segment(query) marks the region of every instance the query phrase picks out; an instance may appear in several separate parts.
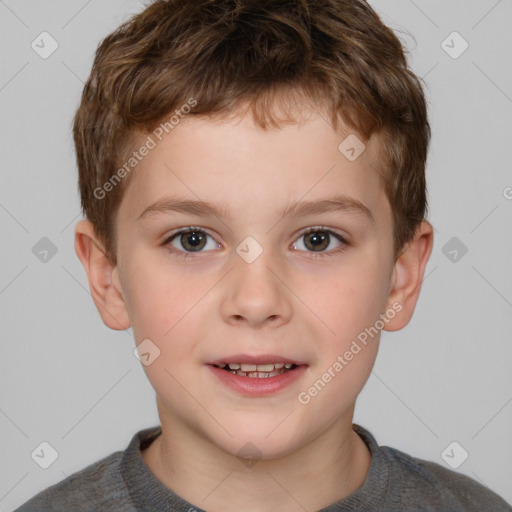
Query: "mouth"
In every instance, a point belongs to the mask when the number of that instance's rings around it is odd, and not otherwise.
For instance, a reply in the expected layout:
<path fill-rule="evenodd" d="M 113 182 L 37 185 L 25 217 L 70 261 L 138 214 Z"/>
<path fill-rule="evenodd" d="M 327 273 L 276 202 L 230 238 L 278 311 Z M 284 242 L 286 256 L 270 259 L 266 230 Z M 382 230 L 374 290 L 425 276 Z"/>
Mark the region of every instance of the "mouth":
<path fill-rule="evenodd" d="M 236 355 L 208 363 L 207 366 L 220 382 L 235 392 L 248 396 L 266 396 L 274 394 L 290 386 L 304 375 L 309 365 L 303 362 L 289 359 L 274 355 L 251 356 L 247 355 Z"/>

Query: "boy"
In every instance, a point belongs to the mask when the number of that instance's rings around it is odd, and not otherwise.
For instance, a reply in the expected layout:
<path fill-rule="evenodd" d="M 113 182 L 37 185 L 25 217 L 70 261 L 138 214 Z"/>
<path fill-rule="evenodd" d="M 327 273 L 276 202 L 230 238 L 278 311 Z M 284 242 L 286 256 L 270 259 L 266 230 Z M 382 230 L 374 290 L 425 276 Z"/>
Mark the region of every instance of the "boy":
<path fill-rule="evenodd" d="M 387 447 L 379 447 L 369 431 L 352 423 L 355 402 L 375 362 L 381 330 L 396 331 L 410 322 L 433 243 L 433 229 L 426 219 L 425 163 L 430 134 L 422 88 L 407 66 L 400 42 L 363 0 L 298 0 L 291 2 L 256 0 L 158 0 L 110 35 L 100 46 L 75 119 L 74 130 L 82 205 L 87 220 L 77 223 L 75 249 L 87 273 L 93 299 L 105 324 L 114 330 L 132 327 L 143 367 L 156 393 L 161 426 L 137 432 L 126 451 L 115 453 L 33 497 L 19 511 L 255 511 L 448 510 L 453 511 L 512 510 L 499 496 L 467 477 Z"/>

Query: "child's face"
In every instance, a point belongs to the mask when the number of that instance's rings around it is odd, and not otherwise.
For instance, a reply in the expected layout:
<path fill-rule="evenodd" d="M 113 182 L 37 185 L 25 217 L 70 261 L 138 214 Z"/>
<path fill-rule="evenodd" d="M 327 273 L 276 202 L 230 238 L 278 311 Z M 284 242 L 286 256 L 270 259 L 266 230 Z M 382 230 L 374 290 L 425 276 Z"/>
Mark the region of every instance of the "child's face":
<path fill-rule="evenodd" d="M 367 336 L 367 343 L 348 360 L 344 356 L 360 333 L 373 326 L 392 304 L 390 293 L 394 278 L 393 237 L 391 210 L 379 179 L 378 140 L 372 138 L 356 161 L 350 161 L 337 148 L 350 131 L 337 133 L 316 113 L 306 121 L 264 131 L 254 125 L 249 117 L 234 121 L 187 117 L 138 164 L 117 215 L 118 263 L 114 275 L 122 292 L 137 344 L 148 338 L 161 353 L 145 370 L 157 393 L 162 423 L 185 429 L 235 455 L 248 441 L 254 444 L 264 458 L 285 455 L 340 424 L 351 424 L 354 403 L 369 375 L 377 353 L 379 336 Z M 238 377 L 210 365 L 215 361 L 247 362 L 250 356 L 270 355 L 265 362 L 293 361 L 304 365 L 285 374 L 287 382 L 275 389 L 265 388 L 275 377 L 257 379 Z M 336 197 L 363 204 L 372 216 L 355 207 L 310 213 L 303 216 L 281 215 L 290 202 L 320 203 Z M 174 200 L 203 201 L 223 210 L 229 215 L 148 210 L 154 203 Z M 175 231 L 193 226 L 200 235 L 177 237 L 165 243 Z M 325 377 L 318 393 L 307 391 L 331 368 L 331 378 Z M 236 387 L 237 381 L 255 386 L 251 391 Z M 306 228 L 317 228 L 315 233 L 304 236 Z M 347 245 L 337 239 L 335 233 L 347 240 Z"/>

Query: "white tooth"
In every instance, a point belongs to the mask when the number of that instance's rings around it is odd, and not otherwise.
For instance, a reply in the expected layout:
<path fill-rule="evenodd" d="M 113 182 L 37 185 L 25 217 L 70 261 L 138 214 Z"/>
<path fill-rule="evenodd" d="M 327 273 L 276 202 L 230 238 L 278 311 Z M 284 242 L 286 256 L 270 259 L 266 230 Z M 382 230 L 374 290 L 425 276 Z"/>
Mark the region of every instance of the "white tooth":
<path fill-rule="evenodd" d="M 280 364 L 281 368 L 274 368 L 275 365 L 258 365 L 255 370 L 245 370 L 244 367 L 251 367 L 255 365 L 250 365 L 242 364 L 240 369 L 232 370 L 231 373 L 241 376 L 251 378 L 267 378 L 276 376 L 281 374 L 285 372 L 284 364 Z M 272 367 L 270 371 L 266 369 L 266 368 L 270 366 Z M 265 368 L 265 370 L 261 372 L 261 367 Z M 287 366 L 291 366 L 291 364 Z"/>
<path fill-rule="evenodd" d="M 240 364 L 236 363 L 229 363 L 229 365 L 230 369 L 235 370 L 241 369 L 240 368 Z"/>
<path fill-rule="evenodd" d="M 242 371 L 247 372 L 255 371 L 257 367 L 257 365 L 252 364 L 248 364 L 242 363 L 240 367 Z"/>
<path fill-rule="evenodd" d="M 275 363 L 274 366 L 276 370 L 279 369 L 283 368 L 285 365 L 282 363 Z"/>
<path fill-rule="evenodd" d="M 285 364 L 284 367 L 288 369 L 290 369 L 292 366 L 292 364 Z"/>
<path fill-rule="evenodd" d="M 260 365 L 257 365 L 256 370 L 259 372 L 269 372 L 273 370 L 274 368 L 274 364 L 264 364 Z"/>
<path fill-rule="evenodd" d="M 215 366 L 218 366 L 220 368 L 225 368 L 227 366 L 226 363 L 222 363 Z"/>

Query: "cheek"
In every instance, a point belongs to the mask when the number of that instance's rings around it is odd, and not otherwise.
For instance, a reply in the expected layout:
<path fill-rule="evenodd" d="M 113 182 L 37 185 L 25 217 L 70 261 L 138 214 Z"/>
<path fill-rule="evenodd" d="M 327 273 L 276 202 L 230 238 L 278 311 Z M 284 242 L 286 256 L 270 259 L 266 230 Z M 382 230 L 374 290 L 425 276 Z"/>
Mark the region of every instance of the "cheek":
<path fill-rule="evenodd" d="M 318 338 L 323 340 L 323 348 L 330 347 L 334 350 L 340 350 L 366 328 L 372 326 L 379 317 L 385 307 L 387 299 L 387 282 L 378 262 L 369 260 L 365 262 L 362 258 L 357 261 L 340 263 L 336 270 L 333 266 L 330 272 L 307 281 L 301 295 L 308 298 L 305 302 L 310 308 L 310 317 Z"/>
<path fill-rule="evenodd" d="M 319 286 L 309 288 L 316 308 L 315 312 L 324 322 L 317 321 L 312 315 L 309 323 L 317 346 L 318 359 L 311 371 L 310 377 L 299 398 L 300 407 L 308 407 L 308 418 L 322 417 L 325 423 L 331 423 L 354 402 L 369 377 L 377 355 L 380 337 L 380 329 L 375 330 L 375 325 L 386 305 L 385 281 L 376 267 L 370 263 L 364 264 L 360 261 L 358 265 L 348 266 L 331 275 L 329 279 L 323 279 Z M 313 419 L 307 427 L 313 432 L 317 427 Z M 311 420 L 305 418 L 305 424 Z"/>
<path fill-rule="evenodd" d="M 173 332 L 179 327 L 182 321 L 186 321 L 188 313 L 192 311 L 206 290 L 204 285 L 192 278 L 187 280 L 174 269 L 160 265 L 152 266 L 148 264 L 134 265 L 131 271 L 131 278 L 128 290 L 127 304 L 135 337 L 138 342 L 146 338 L 152 339 L 158 344 L 163 344 L 172 337 Z"/>
<path fill-rule="evenodd" d="M 172 397 L 174 407 L 185 407 L 186 403 L 181 384 L 186 381 L 187 371 L 197 345 L 192 325 L 197 325 L 199 317 L 205 314 L 200 301 L 208 289 L 207 283 L 192 278 L 188 279 L 174 269 L 159 266 L 139 265 L 130 284 L 129 295 L 130 313 L 134 335 L 137 345 L 148 338 L 156 347 L 152 349 L 157 355 L 152 363 L 143 366 L 144 372 L 158 394 L 164 397 Z"/>

